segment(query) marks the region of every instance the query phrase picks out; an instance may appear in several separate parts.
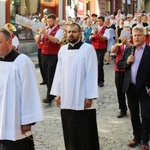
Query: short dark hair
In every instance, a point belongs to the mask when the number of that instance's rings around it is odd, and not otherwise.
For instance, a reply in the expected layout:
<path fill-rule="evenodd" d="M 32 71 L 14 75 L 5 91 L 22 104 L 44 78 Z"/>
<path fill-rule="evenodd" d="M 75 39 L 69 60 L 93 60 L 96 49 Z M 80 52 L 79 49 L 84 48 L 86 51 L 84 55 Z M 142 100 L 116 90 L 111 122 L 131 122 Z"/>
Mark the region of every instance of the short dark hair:
<path fill-rule="evenodd" d="M 93 14 L 90 16 L 94 17 L 97 17 L 97 14 Z"/>
<path fill-rule="evenodd" d="M 55 14 L 49 14 L 47 18 L 47 19 L 51 19 L 56 20 L 56 18 L 57 18 Z"/>
<path fill-rule="evenodd" d="M 90 17 L 89 14 L 84 15 Z"/>
<path fill-rule="evenodd" d="M 81 20 L 81 18 L 80 17 L 76 17 L 76 21 L 77 19 Z"/>
<path fill-rule="evenodd" d="M 81 26 L 77 23 L 74 22 L 69 25 L 71 27 L 77 26 L 80 33 L 81 31 Z"/>
<path fill-rule="evenodd" d="M 104 16 L 99 16 L 98 19 L 102 19 L 103 23 L 105 19 Z"/>
<path fill-rule="evenodd" d="M 7 29 L 0 27 L 0 33 L 3 33 L 4 37 L 5 35 L 6 40 L 8 40 L 12 38 L 11 34 Z"/>

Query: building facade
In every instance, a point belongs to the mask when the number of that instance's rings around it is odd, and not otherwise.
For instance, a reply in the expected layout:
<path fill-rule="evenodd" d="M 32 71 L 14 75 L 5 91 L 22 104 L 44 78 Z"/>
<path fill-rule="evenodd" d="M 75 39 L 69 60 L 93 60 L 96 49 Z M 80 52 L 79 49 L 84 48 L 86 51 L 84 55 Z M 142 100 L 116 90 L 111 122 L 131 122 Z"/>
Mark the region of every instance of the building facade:
<path fill-rule="evenodd" d="M 111 13 L 109 14 L 114 14 L 116 12 L 120 9 L 124 14 L 130 13 L 133 14 L 137 11 L 137 7 L 138 1 L 136 0 L 105 0 L 107 1 L 103 0 L 99 0 L 101 4 L 101 8 L 100 6 L 101 11 L 103 10 L 108 11 Z M 105 5 L 104 3 L 105 1 Z"/>
<path fill-rule="evenodd" d="M 119 9 L 125 13 L 130 13 L 134 14 L 137 10 L 144 10 L 148 13 L 150 5 L 150 0 L 3 0 L 1 1 L 0 2 L 0 26 L 4 26 L 5 23 L 12 21 L 15 16 L 15 14 L 20 14 L 26 16 L 33 14 L 39 15 L 41 17 L 45 14 L 53 13 L 57 15 L 60 19 L 60 20 L 65 19 L 69 16 L 73 17 L 71 18 L 75 18 L 78 16 L 82 18 L 84 18 L 86 13 L 90 15 L 94 13 L 98 15 L 98 16 L 103 15 L 104 15 L 106 11 L 109 11 L 111 15 Z"/>
<path fill-rule="evenodd" d="M 84 18 L 86 14 L 89 14 L 90 16 L 94 13 L 98 15 L 98 16 L 103 15 L 105 15 L 105 11 L 109 11 L 111 15 L 119 9 L 125 13 L 130 13 L 134 14 L 137 10 L 145 10 L 147 14 L 148 11 L 149 13 L 150 1 L 150 0 L 0 0 L 0 26 L 3 28 L 6 23 L 10 22 L 20 28 L 20 26 L 16 24 L 15 23 L 15 14 L 19 14 L 24 16 L 27 17 L 35 15 L 33 16 L 39 16 L 40 18 L 44 16 L 44 14 L 54 13 L 57 17 L 58 16 L 60 20 L 67 19 L 68 16 L 71 16 L 73 18 L 79 17 Z M 21 27 L 21 29 L 18 33 L 20 41 L 19 49 L 24 53 L 32 52 L 37 50 L 37 46 L 34 40 L 34 34 L 32 34 L 32 30 L 29 29 L 24 27 Z"/>
<path fill-rule="evenodd" d="M 5 25 L 6 19 L 6 2 L 4 1 L 0 1 L 0 25 L 1 27 Z"/>

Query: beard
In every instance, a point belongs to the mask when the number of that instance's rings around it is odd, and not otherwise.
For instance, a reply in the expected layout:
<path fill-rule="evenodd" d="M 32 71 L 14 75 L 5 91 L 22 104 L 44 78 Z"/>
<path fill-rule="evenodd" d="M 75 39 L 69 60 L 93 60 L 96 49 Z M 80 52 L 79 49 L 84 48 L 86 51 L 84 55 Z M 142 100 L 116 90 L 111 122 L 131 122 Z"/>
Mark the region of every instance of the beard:
<path fill-rule="evenodd" d="M 48 24 L 49 29 L 50 28 L 52 28 L 56 25 L 52 24 Z"/>
<path fill-rule="evenodd" d="M 69 37 L 68 39 L 69 43 L 73 43 L 72 44 L 76 43 L 79 39 L 80 38 L 75 39 L 74 37 Z"/>

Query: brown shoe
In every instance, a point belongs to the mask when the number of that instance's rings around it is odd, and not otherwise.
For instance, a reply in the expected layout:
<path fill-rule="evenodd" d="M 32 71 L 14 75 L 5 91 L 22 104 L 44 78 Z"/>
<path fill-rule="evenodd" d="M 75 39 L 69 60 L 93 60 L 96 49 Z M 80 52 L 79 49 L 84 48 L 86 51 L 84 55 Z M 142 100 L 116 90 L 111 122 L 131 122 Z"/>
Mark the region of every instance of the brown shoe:
<path fill-rule="evenodd" d="M 149 150 L 149 146 L 147 144 L 143 144 L 141 148 L 141 150 Z"/>
<path fill-rule="evenodd" d="M 134 147 L 138 145 L 139 144 L 141 143 L 136 141 L 137 140 L 133 140 L 129 142 L 128 145 L 130 147 Z"/>

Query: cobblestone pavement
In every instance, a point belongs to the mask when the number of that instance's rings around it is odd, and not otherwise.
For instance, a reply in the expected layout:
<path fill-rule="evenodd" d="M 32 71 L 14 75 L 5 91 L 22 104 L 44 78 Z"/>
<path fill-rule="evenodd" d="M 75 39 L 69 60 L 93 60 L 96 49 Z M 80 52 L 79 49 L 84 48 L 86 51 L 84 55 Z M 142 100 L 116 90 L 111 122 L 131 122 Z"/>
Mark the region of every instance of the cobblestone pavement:
<path fill-rule="evenodd" d="M 141 146 L 139 145 L 138 147 L 134 148 L 129 148 L 127 145 L 129 141 L 133 138 L 132 134 L 132 130 L 130 120 L 130 115 L 128 111 L 127 117 L 126 117 L 119 119 L 116 116 L 119 112 L 116 94 L 116 90 L 114 82 L 114 64 L 112 59 L 110 65 L 106 65 L 104 66 L 105 72 L 105 83 L 104 87 L 100 88 L 99 89 L 99 98 L 97 99 L 98 103 L 97 110 L 97 122 L 98 126 L 99 138 L 101 150 L 140 150 Z M 47 105 L 48 104 L 43 104 L 43 107 L 45 115 L 45 120 L 42 122 L 37 123 L 34 128 L 34 137 L 43 141 L 43 143 L 35 141 L 35 144 L 36 150 L 65 150 L 64 146 L 62 129 L 60 116 L 60 112 L 59 108 L 57 108 L 54 102 L 53 102 L 51 106 Z M 41 98 L 41 99 L 45 98 L 46 92 L 46 86 L 44 85 L 39 85 L 40 81 L 41 83 L 41 78 L 39 68 L 36 68 L 37 81 Z M 34 54 L 30 54 L 29 56 L 33 61 L 35 65 L 37 62 L 37 58 L 35 52 Z"/>

